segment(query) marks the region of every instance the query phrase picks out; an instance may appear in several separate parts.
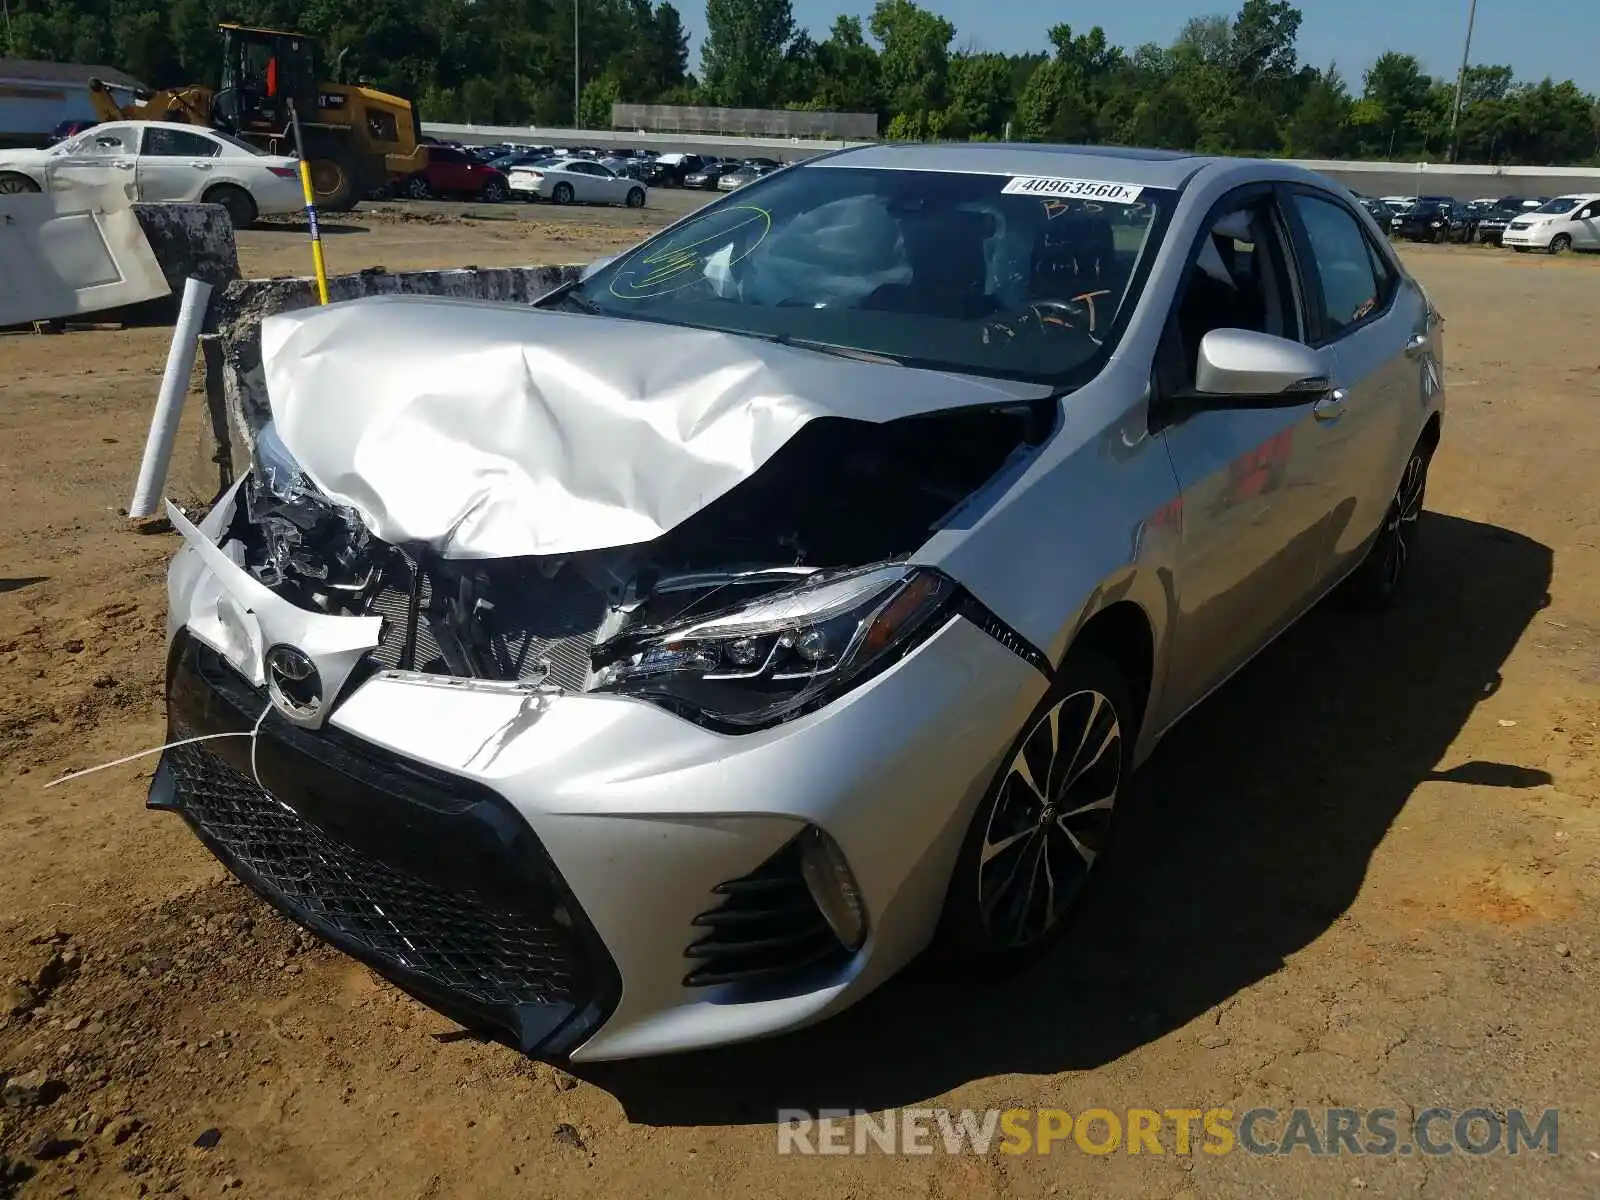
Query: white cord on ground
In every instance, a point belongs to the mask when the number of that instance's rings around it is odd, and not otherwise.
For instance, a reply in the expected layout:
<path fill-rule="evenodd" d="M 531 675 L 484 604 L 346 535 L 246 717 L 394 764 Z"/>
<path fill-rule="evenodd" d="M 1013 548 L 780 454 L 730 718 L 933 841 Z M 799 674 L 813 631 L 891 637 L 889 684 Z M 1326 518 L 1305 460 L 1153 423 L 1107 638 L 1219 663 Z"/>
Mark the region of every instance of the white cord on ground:
<path fill-rule="evenodd" d="M 250 731 L 233 731 L 204 735 L 178 740 L 136 752 L 111 761 L 65 775 L 43 785 L 45 789 L 107 769 L 125 764 L 173 748 L 219 739 L 235 737 L 247 737 L 251 739 L 251 761 L 252 773 L 257 784 L 263 791 L 267 790 L 260 778 L 256 763 L 256 748 L 259 731 L 266 718 L 273 709 L 269 701 Z"/>

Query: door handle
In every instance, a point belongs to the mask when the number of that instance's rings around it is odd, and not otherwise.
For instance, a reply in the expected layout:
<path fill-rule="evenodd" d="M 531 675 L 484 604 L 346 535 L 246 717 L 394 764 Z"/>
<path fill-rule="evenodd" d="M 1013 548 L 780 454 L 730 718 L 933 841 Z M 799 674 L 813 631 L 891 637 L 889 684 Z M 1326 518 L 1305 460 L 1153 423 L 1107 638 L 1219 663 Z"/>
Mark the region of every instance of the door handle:
<path fill-rule="evenodd" d="M 1409 357 L 1415 358 L 1424 352 L 1428 345 L 1428 338 L 1426 334 L 1419 333 L 1411 336 L 1405 346 L 1405 354 Z"/>
<path fill-rule="evenodd" d="M 128 171 L 134 170 L 136 164 L 129 162 L 120 161 L 113 164 L 118 169 Z"/>
<path fill-rule="evenodd" d="M 204 161 L 196 161 L 191 163 L 191 165 L 194 169 L 201 170 L 211 170 L 211 164 Z"/>
<path fill-rule="evenodd" d="M 1336 388 L 1315 402 L 1312 408 L 1313 415 L 1319 422 L 1330 423 L 1338 420 L 1344 413 L 1347 407 L 1348 393 L 1344 388 Z"/>

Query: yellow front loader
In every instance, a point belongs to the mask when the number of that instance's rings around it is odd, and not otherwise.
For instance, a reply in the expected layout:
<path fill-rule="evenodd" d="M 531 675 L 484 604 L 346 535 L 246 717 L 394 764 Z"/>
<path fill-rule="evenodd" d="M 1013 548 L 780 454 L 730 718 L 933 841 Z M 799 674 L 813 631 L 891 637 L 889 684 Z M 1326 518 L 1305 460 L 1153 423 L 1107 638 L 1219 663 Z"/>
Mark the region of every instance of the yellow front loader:
<path fill-rule="evenodd" d="M 219 26 L 223 52 L 220 89 L 191 85 L 138 95 L 130 106 L 119 105 L 104 82 L 90 80 L 91 97 L 101 121 L 134 119 L 172 121 L 215 128 L 273 154 L 295 153 L 287 104 L 292 100 L 300 117 L 318 208 L 345 212 L 363 198 L 389 190 L 424 168 L 427 154 L 414 105 L 407 99 L 366 87 L 319 81 L 317 41 L 305 35 L 226 24 Z"/>

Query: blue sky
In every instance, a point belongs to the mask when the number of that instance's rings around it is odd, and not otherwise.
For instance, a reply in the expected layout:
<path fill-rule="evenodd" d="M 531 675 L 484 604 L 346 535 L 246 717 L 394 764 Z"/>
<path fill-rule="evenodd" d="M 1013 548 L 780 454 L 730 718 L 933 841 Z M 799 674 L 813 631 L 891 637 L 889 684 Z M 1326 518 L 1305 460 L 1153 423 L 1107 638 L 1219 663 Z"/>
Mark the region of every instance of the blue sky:
<path fill-rule="evenodd" d="M 1320 66 L 1335 60 L 1355 92 L 1359 93 L 1361 74 L 1380 53 L 1391 48 L 1416 55 L 1428 73 L 1453 80 L 1459 67 L 1468 3 L 1463 0 L 1301 0 L 1303 20 L 1298 43 L 1301 60 Z M 1083 31 L 1099 23 L 1113 43 L 1129 47 L 1148 41 L 1169 44 L 1189 17 L 1210 12 L 1237 11 L 1239 1 L 1209 4 L 1204 0 L 1138 0 L 1134 3 L 1052 4 L 1037 0 L 923 0 L 924 6 L 954 22 L 957 32 L 955 46 L 1007 52 L 1046 49 L 1045 29 L 1062 20 Z M 1551 9 L 1514 5 L 1504 0 L 1479 0 L 1473 36 L 1473 62 L 1511 65 L 1519 79 L 1571 78 L 1587 91 L 1600 91 L 1600 2 L 1579 0 Z M 868 14 L 873 0 L 792 0 L 796 19 L 820 40 L 839 13 Z M 705 29 L 704 4 L 698 0 L 677 0 L 691 35 L 691 62 L 697 63 Z"/>

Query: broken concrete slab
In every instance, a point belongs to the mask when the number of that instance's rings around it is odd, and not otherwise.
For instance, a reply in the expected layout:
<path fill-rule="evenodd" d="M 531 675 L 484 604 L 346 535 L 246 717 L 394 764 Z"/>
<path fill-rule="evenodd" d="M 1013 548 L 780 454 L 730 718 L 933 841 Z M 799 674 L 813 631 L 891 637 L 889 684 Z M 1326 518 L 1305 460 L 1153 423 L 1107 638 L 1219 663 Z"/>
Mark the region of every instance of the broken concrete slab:
<path fill-rule="evenodd" d="M 198 278 L 218 290 L 241 277 L 234 227 L 225 210 L 216 204 L 140 203 L 131 206 L 174 296 L 181 296 L 186 278 Z"/>

